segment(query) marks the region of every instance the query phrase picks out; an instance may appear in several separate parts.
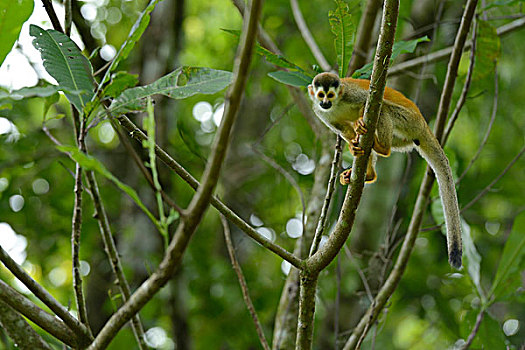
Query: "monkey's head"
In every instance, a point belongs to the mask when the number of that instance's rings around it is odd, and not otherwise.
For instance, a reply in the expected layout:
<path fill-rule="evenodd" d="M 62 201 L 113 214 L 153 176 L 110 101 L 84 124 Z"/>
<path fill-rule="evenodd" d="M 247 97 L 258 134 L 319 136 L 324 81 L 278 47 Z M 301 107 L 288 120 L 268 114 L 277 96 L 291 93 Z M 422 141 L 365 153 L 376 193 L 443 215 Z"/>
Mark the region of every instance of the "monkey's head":
<path fill-rule="evenodd" d="M 322 110 L 329 110 L 335 102 L 339 97 L 342 92 L 342 87 L 340 78 L 336 74 L 325 72 L 326 73 L 321 73 L 315 76 L 312 82 L 308 87 L 309 95 L 312 100 L 314 104 L 318 104 Z"/>

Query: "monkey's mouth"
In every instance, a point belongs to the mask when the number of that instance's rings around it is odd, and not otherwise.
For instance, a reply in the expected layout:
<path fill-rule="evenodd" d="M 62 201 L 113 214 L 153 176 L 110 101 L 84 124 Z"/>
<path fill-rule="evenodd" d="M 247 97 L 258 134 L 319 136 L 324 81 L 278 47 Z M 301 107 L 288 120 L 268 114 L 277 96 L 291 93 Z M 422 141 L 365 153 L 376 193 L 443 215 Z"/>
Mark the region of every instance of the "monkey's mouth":
<path fill-rule="evenodd" d="M 320 103 L 320 107 L 324 109 L 330 109 L 332 105 L 332 102 L 330 101 L 325 101 L 327 102 L 321 101 Z"/>

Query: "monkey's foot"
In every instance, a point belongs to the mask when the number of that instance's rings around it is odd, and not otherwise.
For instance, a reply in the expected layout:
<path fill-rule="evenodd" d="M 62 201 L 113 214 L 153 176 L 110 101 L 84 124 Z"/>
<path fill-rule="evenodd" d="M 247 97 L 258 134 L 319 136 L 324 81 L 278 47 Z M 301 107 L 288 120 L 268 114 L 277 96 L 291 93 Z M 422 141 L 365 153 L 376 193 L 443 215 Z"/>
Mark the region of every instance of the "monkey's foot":
<path fill-rule="evenodd" d="M 352 169 L 351 168 L 344 170 L 340 175 L 339 180 L 341 184 L 342 185 L 344 186 L 349 184 L 350 182 L 351 173 Z"/>
<path fill-rule="evenodd" d="M 341 184 L 342 185 L 344 186 L 350 184 L 350 180 L 351 176 L 352 168 L 349 168 L 341 172 L 339 179 Z M 368 171 L 365 178 L 365 183 L 372 183 L 376 181 L 377 177 L 375 173 L 370 173 L 369 175 Z"/>
<path fill-rule="evenodd" d="M 355 126 L 355 130 L 358 135 L 362 135 L 367 133 L 367 129 L 365 125 L 364 121 L 362 117 L 360 117 L 355 123 L 354 128 Z"/>

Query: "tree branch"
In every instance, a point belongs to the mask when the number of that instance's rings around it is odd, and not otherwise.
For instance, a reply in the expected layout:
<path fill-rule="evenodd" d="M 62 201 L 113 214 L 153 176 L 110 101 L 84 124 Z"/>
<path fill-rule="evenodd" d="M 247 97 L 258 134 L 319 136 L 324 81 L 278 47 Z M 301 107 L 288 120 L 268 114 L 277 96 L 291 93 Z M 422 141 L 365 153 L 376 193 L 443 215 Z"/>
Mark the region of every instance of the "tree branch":
<path fill-rule="evenodd" d="M 364 338 L 368 329 L 368 325 L 375 321 L 391 296 L 397 287 L 405 269 L 419 231 L 434 181 L 434 175 L 428 166 L 421 184 L 414 208 L 412 216 L 399 256 L 391 273 L 379 291 L 373 303 L 362 317 L 344 347 L 344 350 L 348 350 L 355 349 L 359 339 Z M 475 11 L 477 0 L 468 0 L 463 14 L 461 23 L 455 40 L 454 49 L 448 67 L 444 89 L 442 93 L 434 131 L 438 140 L 442 138 L 454 85 L 457 74 L 457 69 L 469 30 Z"/>
<path fill-rule="evenodd" d="M 301 350 L 308 350 L 312 347 L 313 319 L 315 307 L 315 289 L 319 272 L 325 268 L 336 256 L 342 248 L 350 233 L 355 218 L 355 214 L 364 188 L 365 173 L 372 146 L 386 83 L 386 77 L 396 30 L 399 4 L 399 0 L 386 0 L 384 4 L 381 29 L 375 57 L 368 98 L 365 106 L 364 119 L 368 132 L 360 138 L 360 146 L 365 152 L 363 156 L 354 158 L 353 168 L 351 179 L 351 186 L 347 191 L 339 219 L 333 232 L 324 245 L 313 255 L 307 259 L 305 268 L 301 273 L 300 278 L 301 284 L 296 349 Z"/>
<path fill-rule="evenodd" d="M 466 342 L 461 348 L 461 350 L 466 350 L 469 348 L 478 332 L 480 326 L 485 314 L 485 310 L 481 309 L 477 316 L 475 325 L 474 326 Z"/>
<path fill-rule="evenodd" d="M 232 241 L 230 229 L 227 222 L 226 218 L 222 215 L 220 215 L 221 220 L 223 227 L 223 231 L 228 252 L 233 268 L 237 276 L 242 293 L 244 301 L 256 328 L 257 334 L 261 343 L 262 347 L 266 350 L 271 350 L 266 339 L 261 325 L 256 312 L 252 301 L 250 297 L 248 287 L 243 273 L 240 265 L 235 255 L 235 249 Z"/>
<path fill-rule="evenodd" d="M 158 268 L 136 291 L 131 297 L 110 319 L 102 329 L 88 349 L 104 349 L 115 336 L 121 327 L 147 303 L 171 277 L 175 269 L 180 263 L 191 238 L 212 198 L 212 194 L 218 180 L 218 176 L 227 150 L 232 127 L 235 120 L 246 83 L 248 70 L 250 66 L 259 16 L 262 8 L 262 0 L 253 0 L 248 16 L 245 16 L 244 26 L 234 67 L 234 81 L 227 94 L 224 115 L 215 138 L 212 151 L 203 175 L 203 179 L 188 208 L 188 215 L 184 217 L 177 229 L 164 258 Z"/>
<path fill-rule="evenodd" d="M 229 220 L 246 234 L 257 242 L 283 259 L 289 262 L 294 266 L 298 268 L 302 268 L 302 260 L 298 258 L 283 248 L 275 244 L 260 234 L 241 218 L 232 210 L 221 201 L 217 196 L 213 195 L 210 200 L 211 205 L 214 207 Z M 195 190 L 201 185 L 192 175 L 165 151 L 157 145 L 155 145 L 156 156 Z M 141 143 L 149 138 L 130 120 L 124 115 L 116 117 L 123 128 L 136 140 Z"/>
<path fill-rule="evenodd" d="M 32 327 L 28 323 L 23 317 L 8 305 L 5 303 L 0 301 L 0 327 L 4 329 L 9 336 L 14 342 L 19 349 L 34 349 L 53 350 Z"/>
<path fill-rule="evenodd" d="M 427 55 L 422 56 L 394 65 L 389 71 L 389 76 L 395 76 L 404 73 L 405 70 L 411 69 L 428 63 L 432 63 L 449 58 L 454 50 L 455 45 L 436 51 Z M 497 28 L 497 35 L 501 37 L 520 29 L 525 26 L 525 18 L 521 18 Z M 472 43 L 470 40 L 465 43 L 464 48 L 466 50 L 471 49 Z"/>
<path fill-rule="evenodd" d="M 53 336 L 66 344 L 74 348 L 77 348 L 81 339 L 61 321 L 41 309 L 2 280 L 0 280 L 0 302 L 3 302 L 26 317 Z"/>
<path fill-rule="evenodd" d="M 364 11 L 361 17 L 357 31 L 355 45 L 354 43 L 354 48 L 348 69 L 347 76 L 351 76 L 352 73 L 367 63 L 369 49 L 370 49 L 371 40 L 377 15 L 381 7 L 382 0 L 367 0 Z"/>
<path fill-rule="evenodd" d="M 69 313 L 67 309 L 63 306 L 46 290 L 25 272 L 9 255 L 0 245 L 0 260 L 11 273 L 19 280 L 40 300 L 52 311 L 76 334 L 83 340 L 79 341 L 84 344 L 88 344 L 93 339 L 88 329 Z"/>
<path fill-rule="evenodd" d="M 330 71 L 332 67 L 328 62 L 317 44 L 307 25 L 297 1 L 298 0 L 290 0 L 290 3 L 292 10 L 293 15 L 300 32 L 305 42 L 310 49 L 317 62 L 323 71 Z"/>

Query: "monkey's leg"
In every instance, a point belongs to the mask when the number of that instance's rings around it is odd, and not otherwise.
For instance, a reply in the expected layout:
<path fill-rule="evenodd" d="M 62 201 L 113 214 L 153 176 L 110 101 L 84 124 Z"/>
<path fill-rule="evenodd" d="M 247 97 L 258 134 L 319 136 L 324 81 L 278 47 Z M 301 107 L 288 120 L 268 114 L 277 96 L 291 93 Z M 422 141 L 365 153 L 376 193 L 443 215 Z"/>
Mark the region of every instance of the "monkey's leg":
<path fill-rule="evenodd" d="M 391 153 L 391 149 L 393 134 L 393 122 L 391 118 L 386 116 L 385 113 L 381 113 L 378 122 L 375 135 L 374 136 L 374 141 L 373 148 L 375 152 L 379 155 L 383 157 L 389 157 Z"/>

